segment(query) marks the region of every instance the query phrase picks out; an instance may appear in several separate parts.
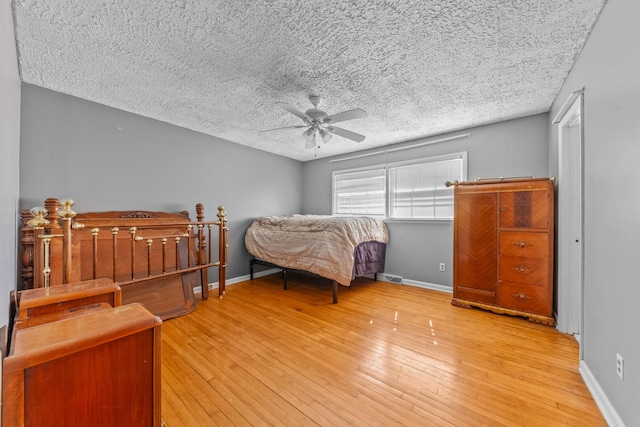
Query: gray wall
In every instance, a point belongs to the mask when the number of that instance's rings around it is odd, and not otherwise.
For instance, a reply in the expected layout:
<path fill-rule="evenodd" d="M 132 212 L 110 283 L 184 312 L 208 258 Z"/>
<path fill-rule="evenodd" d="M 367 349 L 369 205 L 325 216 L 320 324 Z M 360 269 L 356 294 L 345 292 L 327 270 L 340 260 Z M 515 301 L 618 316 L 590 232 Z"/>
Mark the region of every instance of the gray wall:
<path fill-rule="evenodd" d="M 0 327 L 8 323 L 9 295 L 10 291 L 14 289 L 17 278 L 16 261 L 17 235 L 17 211 L 19 191 L 19 166 L 20 122 L 20 81 L 18 70 L 15 40 L 13 30 L 13 21 L 10 1 L 1 1 L 0 6 Z"/>
<path fill-rule="evenodd" d="M 196 203 L 204 203 L 206 220 L 216 220 L 217 206 L 224 205 L 229 221 L 229 266 L 226 277 L 232 278 L 248 274 L 249 255 L 244 246 L 244 234 L 253 219 L 258 216 L 301 212 L 302 163 L 253 149 L 161 122 L 27 84 L 22 85 L 22 112 L 20 156 L 20 209 L 28 209 L 43 202 L 47 197 L 71 198 L 76 201 L 75 210 L 80 212 L 112 210 L 150 210 L 173 211 L 189 210 L 194 221 Z M 218 276 L 210 276 L 213 282 Z"/>
<path fill-rule="evenodd" d="M 584 362 L 626 425 L 631 426 L 640 425 L 640 342 L 638 337 L 640 289 L 640 272 L 638 268 L 640 232 L 640 176 L 637 171 L 640 157 L 640 48 L 640 27 L 637 22 L 640 12 L 640 3 L 636 0 L 608 1 L 578 60 L 574 66 L 552 108 L 550 117 L 554 117 L 571 92 L 585 87 L 583 120 L 584 132 L 584 315 L 583 333 L 581 338 Z M 557 171 L 558 136 L 555 125 L 550 131 L 551 171 Z M 616 352 L 625 358 L 625 376 L 623 381 L 616 376 Z"/>
<path fill-rule="evenodd" d="M 468 152 L 468 179 L 505 176 L 548 176 L 548 114 L 541 114 L 533 116 L 497 123 L 452 133 L 396 145 L 387 148 L 395 148 L 466 133 L 471 133 L 470 137 L 390 153 L 331 163 L 326 158 L 304 163 L 303 214 L 331 214 L 331 203 L 332 171 L 440 155 L 464 151 Z M 452 221 L 388 221 L 390 240 L 387 249 L 386 272 L 400 275 L 410 280 L 452 287 L 452 263 L 453 241 Z M 447 265 L 447 271 L 439 272 L 439 265 L 442 261 Z M 376 152 L 382 149 L 372 149 L 358 154 Z M 333 159 L 351 157 L 346 154 Z"/>

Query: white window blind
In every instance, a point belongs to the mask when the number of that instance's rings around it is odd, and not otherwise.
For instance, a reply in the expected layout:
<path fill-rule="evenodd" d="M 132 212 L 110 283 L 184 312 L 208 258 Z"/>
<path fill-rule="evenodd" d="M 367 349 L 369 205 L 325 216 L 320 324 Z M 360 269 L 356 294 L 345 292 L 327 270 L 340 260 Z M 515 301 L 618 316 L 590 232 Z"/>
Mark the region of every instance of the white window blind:
<path fill-rule="evenodd" d="M 379 168 L 359 171 L 345 172 L 334 172 L 333 177 L 333 214 L 346 215 L 361 215 L 384 216 L 385 212 L 386 186 L 386 172 L 384 168 Z"/>
<path fill-rule="evenodd" d="M 428 160 L 417 163 L 389 167 L 389 217 L 396 219 L 453 219 L 453 191 L 445 186 L 445 181 L 464 180 L 465 155 L 457 155 L 453 158 Z"/>

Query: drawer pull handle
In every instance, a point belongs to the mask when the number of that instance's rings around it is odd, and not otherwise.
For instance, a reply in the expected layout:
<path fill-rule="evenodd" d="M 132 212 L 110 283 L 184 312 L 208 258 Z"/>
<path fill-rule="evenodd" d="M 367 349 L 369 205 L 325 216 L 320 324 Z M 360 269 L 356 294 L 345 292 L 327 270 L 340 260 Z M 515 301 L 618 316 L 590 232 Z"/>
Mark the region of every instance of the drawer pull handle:
<path fill-rule="evenodd" d="M 522 302 L 532 299 L 533 298 L 527 295 L 522 292 L 516 294 L 512 294 L 512 296 Z"/>
<path fill-rule="evenodd" d="M 513 270 L 520 273 L 530 273 L 531 271 L 523 265 L 521 265 L 517 267 L 513 267 L 512 270 Z"/>
<path fill-rule="evenodd" d="M 533 246 L 533 244 L 527 243 L 527 242 L 523 240 L 519 240 L 519 241 L 513 243 L 513 245 L 514 245 L 521 249 L 525 249 L 528 247 Z"/>
<path fill-rule="evenodd" d="M 507 211 L 507 207 L 503 206 L 501 206 L 500 209 L 501 212 L 505 212 Z"/>

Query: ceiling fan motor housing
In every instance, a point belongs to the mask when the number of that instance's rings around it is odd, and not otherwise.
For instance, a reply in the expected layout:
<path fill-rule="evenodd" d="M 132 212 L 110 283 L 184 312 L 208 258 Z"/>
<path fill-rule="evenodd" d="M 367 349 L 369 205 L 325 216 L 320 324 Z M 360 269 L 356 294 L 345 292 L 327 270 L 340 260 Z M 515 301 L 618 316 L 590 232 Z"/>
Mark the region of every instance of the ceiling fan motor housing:
<path fill-rule="evenodd" d="M 325 122 L 325 119 L 329 116 L 325 112 L 315 108 L 305 110 L 305 114 L 313 119 L 313 122 L 317 122 L 320 123 Z"/>

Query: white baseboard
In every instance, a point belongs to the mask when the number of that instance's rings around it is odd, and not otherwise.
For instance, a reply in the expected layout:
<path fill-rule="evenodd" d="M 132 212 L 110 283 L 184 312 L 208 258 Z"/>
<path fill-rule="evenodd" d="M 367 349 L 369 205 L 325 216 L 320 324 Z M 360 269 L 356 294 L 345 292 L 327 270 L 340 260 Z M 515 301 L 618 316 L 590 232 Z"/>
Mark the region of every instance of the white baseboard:
<path fill-rule="evenodd" d="M 449 293 L 453 293 L 453 290 L 451 286 L 449 286 L 419 281 L 407 279 L 403 279 L 403 284 L 417 287 L 429 289 Z"/>
<path fill-rule="evenodd" d="M 443 285 L 407 279 L 403 279 L 402 284 L 449 293 L 453 292 L 452 287 Z M 280 272 L 282 270 L 276 269 L 269 269 L 254 273 L 254 278 L 258 278 Z M 235 278 L 227 279 L 226 285 L 230 285 L 244 281 L 250 280 L 250 275 L 249 274 L 241 276 Z M 213 282 L 208 285 L 210 290 L 218 288 L 218 282 Z M 199 286 L 194 288 L 194 293 L 201 294 L 202 288 Z M 372 274 L 370 278 L 374 278 Z"/>
<path fill-rule="evenodd" d="M 233 284 L 249 280 L 251 279 L 250 273 L 246 275 L 240 276 L 232 278 L 226 280 L 226 285 L 233 285 Z M 280 272 L 280 269 L 269 269 L 258 272 L 254 272 L 254 278 L 257 278 Z M 214 289 L 218 289 L 219 285 L 218 281 L 207 284 L 210 290 Z M 194 294 L 201 294 L 202 290 L 202 286 L 198 286 L 194 288 Z"/>
<path fill-rule="evenodd" d="M 579 371 L 603 416 L 610 427 L 625 427 L 624 423 L 602 389 L 585 362 L 582 359 L 580 362 Z"/>

